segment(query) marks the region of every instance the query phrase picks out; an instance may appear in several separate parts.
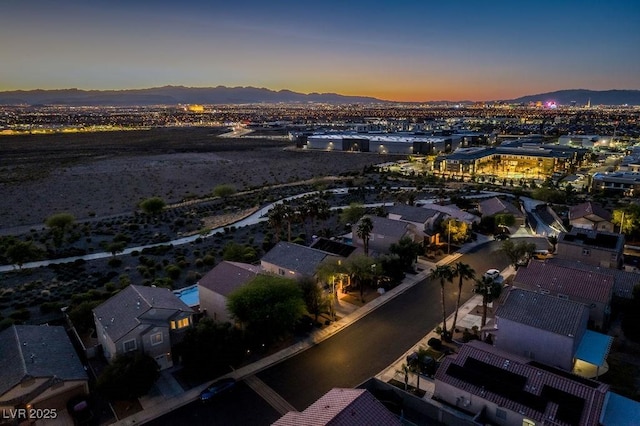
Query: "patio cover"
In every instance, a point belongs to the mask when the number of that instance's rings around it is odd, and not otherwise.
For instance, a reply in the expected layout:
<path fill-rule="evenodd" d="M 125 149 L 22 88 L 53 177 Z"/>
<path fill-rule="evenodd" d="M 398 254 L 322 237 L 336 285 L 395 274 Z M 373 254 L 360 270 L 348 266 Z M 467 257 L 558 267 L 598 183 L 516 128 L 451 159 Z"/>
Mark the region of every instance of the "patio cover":
<path fill-rule="evenodd" d="M 640 417 L 640 403 L 636 401 L 621 396 L 612 392 L 608 392 L 605 402 L 605 406 L 600 421 L 603 426 L 628 426 L 637 425 Z"/>
<path fill-rule="evenodd" d="M 599 367 L 603 366 L 608 355 L 613 339 L 613 337 L 609 336 L 589 330 L 586 330 L 584 335 L 581 341 L 576 354 L 576 358 Z"/>

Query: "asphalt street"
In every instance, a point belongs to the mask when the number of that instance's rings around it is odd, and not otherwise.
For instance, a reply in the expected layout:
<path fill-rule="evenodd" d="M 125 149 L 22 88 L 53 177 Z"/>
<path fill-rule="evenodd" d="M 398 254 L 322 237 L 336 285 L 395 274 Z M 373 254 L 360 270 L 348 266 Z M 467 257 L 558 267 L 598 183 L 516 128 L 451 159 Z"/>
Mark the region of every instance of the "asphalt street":
<path fill-rule="evenodd" d="M 355 387 L 381 371 L 393 362 L 438 325 L 442 319 L 439 281 L 426 279 L 330 338 L 296 356 L 282 362 L 259 373 L 258 377 L 298 410 L 302 411 L 329 390 L 335 387 Z M 235 394 L 233 404 L 215 403 L 215 418 L 211 412 L 211 405 L 191 404 L 156 420 L 151 424 L 158 425 L 186 424 L 179 421 L 209 419 L 210 424 L 270 424 L 280 416 L 249 388 L 242 387 L 243 391 Z M 502 242 L 493 241 L 477 248 L 457 260 L 470 265 L 480 275 L 489 269 L 496 268 L 501 270 L 508 265 L 508 259 L 498 251 Z M 446 298 L 447 316 L 454 311 L 457 294 L 457 280 L 447 284 Z M 472 296 L 472 282 L 464 282 L 461 304 Z M 546 244 L 546 240 L 542 238 L 527 238 L 531 243 Z M 224 423 L 218 423 L 218 419 L 225 419 Z"/>

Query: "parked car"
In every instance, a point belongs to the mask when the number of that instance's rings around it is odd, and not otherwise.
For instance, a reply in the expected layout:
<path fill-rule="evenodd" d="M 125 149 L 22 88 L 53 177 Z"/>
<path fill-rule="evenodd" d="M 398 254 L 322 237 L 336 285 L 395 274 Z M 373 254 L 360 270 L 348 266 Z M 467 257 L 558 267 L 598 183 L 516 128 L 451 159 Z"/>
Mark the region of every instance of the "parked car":
<path fill-rule="evenodd" d="M 503 241 L 509 239 L 510 237 L 510 235 L 503 233 L 499 233 L 501 234 L 496 234 L 494 237 L 495 240 Z"/>
<path fill-rule="evenodd" d="M 418 368 L 421 374 L 431 377 L 435 374 L 437 367 L 437 363 L 433 358 L 429 356 L 424 356 L 421 360 L 419 357 L 417 352 L 413 352 L 413 353 L 406 357 L 407 365 L 413 368 Z"/>
<path fill-rule="evenodd" d="M 235 387 L 236 383 L 235 379 L 231 378 L 225 378 L 215 382 L 200 393 L 200 400 L 205 403 L 218 395 L 227 392 L 231 390 Z"/>
<path fill-rule="evenodd" d="M 492 280 L 497 280 L 500 276 L 500 271 L 496 269 L 490 269 L 486 271 L 484 275 L 486 277 L 494 279 Z"/>

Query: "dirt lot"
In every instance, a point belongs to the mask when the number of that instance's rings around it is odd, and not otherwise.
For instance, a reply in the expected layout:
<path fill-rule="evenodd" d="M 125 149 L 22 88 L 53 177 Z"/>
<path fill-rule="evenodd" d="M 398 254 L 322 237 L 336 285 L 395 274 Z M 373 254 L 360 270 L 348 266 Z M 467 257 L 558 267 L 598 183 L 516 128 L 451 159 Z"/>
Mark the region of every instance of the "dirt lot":
<path fill-rule="evenodd" d="M 239 190 L 266 185 L 296 181 L 318 176 L 338 174 L 349 170 L 361 170 L 363 166 L 389 160 L 374 154 L 357 154 L 333 152 L 296 152 L 285 149 L 287 142 L 264 139 L 222 139 L 215 136 L 222 130 L 208 128 L 154 129 L 146 131 L 131 131 L 39 136 L 0 136 L 0 228 L 6 229 L 22 225 L 41 225 L 46 217 L 58 212 L 71 212 L 79 220 L 92 216 L 102 217 L 133 211 L 140 200 L 153 196 L 160 196 L 168 202 L 177 202 L 191 195 L 201 196 L 209 194 L 217 184 L 231 184 Z"/>

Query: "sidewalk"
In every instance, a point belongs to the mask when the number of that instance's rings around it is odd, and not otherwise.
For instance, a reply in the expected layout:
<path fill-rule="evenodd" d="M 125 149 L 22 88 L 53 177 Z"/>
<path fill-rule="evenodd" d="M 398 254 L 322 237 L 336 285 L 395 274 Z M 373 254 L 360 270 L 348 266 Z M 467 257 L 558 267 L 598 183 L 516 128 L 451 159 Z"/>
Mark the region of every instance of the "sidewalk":
<path fill-rule="evenodd" d="M 401 284 L 383 294 L 360 308 L 343 301 L 341 303 L 341 309 L 344 313 L 352 311 L 341 319 L 322 329 L 314 331 L 309 337 L 302 341 L 244 367 L 238 369 L 226 376 L 240 380 L 253 375 L 271 366 L 296 355 L 303 351 L 316 345 L 342 330 L 393 298 L 403 293 L 427 277 L 431 268 L 456 261 L 463 254 L 475 247 L 493 239 L 479 234 L 478 239 L 465 245 L 457 252 L 449 255 L 436 263 L 421 262 L 420 267 L 424 269 L 416 275 L 407 275 Z M 143 410 L 115 423 L 117 425 L 135 425 L 145 423 L 183 406 L 197 399 L 201 391 L 207 387 L 209 383 L 204 384 L 184 392 L 177 394 L 170 378 L 163 375 L 162 384 L 156 384 L 156 388 L 166 388 L 168 393 L 161 392 L 141 398 Z M 432 336 L 427 335 L 425 342 Z M 396 367 L 394 365 L 385 371 Z M 405 359 L 404 355 L 399 361 Z"/>

